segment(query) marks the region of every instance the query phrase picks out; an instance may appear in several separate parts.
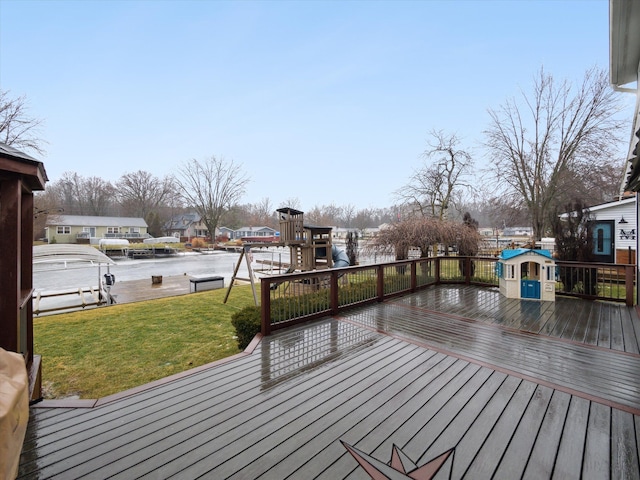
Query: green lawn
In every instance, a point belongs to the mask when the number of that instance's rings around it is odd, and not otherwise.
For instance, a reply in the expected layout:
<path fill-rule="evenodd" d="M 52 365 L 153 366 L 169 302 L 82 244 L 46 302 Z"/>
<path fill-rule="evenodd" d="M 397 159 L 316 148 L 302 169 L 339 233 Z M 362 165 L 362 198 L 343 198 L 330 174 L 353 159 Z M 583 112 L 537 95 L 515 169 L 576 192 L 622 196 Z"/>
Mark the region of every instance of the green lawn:
<path fill-rule="evenodd" d="M 215 290 L 142 302 L 104 307 L 71 313 L 34 318 L 34 341 L 36 354 L 42 355 L 44 398 L 61 398 L 76 395 L 82 398 L 99 398 L 239 353 L 231 318 L 232 314 L 247 305 L 254 305 L 250 286 L 235 286 L 226 305 L 222 303 L 227 289 Z"/>

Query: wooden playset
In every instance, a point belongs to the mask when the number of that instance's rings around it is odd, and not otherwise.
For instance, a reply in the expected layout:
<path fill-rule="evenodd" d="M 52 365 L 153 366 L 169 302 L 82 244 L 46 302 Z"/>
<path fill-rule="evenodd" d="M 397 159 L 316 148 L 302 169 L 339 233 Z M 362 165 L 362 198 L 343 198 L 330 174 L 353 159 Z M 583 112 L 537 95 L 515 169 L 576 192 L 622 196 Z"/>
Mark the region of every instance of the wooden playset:
<path fill-rule="evenodd" d="M 284 273 L 301 272 L 333 268 L 334 264 L 333 259 L 332 228 L 328 227 L 304 225 L 304 213 L 296 209 L 285 207 L 276 210 L 279 218 L 280 234 L 279 241 L 267 243 L 245 243 L 235 269 L 224 300 L 225 304 L 236 280 L 249 281 L 252 286 L 255 304 L 258 305 L 258 300 L 255 288 L 253 270 L 251 266 L 251 248 L 282 247 L 288 247 L 290 252 L 290 259 L 288 267 Z M 241 264 L 244 258 L 250 278 L 241 278 L 237 276 Z"/>

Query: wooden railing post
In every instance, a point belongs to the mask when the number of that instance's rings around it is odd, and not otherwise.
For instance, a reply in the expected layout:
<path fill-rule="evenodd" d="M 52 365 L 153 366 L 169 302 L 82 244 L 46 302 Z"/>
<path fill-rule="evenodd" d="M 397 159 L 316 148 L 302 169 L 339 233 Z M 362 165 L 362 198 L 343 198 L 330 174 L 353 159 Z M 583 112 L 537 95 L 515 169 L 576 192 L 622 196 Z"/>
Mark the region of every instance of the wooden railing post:
<path fill-rule="evenodd" d="M 378 265 L 377 268 L 377 294 L 378 302 L 382 302 L 384 299 L 384 269 L 383 265 Z"/>
<path fill-rule="evenodd" d="M 262 278 L 261 281 L 261 332 L 263 336 L 268 336 L 271 332 L 270 300 L 270 278 Z"/>
<path fill-rule="evenodd" d="M 411 287 L 411 292 L 415 292 L 417 288 L 417 260 L 413 260 L 411 264 L 411 284 L 410 289 Z"/>
<path fill-rule="evenodd" d="M 440 284 L 440 272 L 441 268 L 440 261 L 440 257 L 436 257 L 438 256 L 434 257 L 435 261 L 435 284 Z"/>
<path fill-rule="evenodd" d="M 471 281 L 471 258 L 467 256 L 468 257 L 464 257 L 464 265 L 465 279 L 465 283 L 466 285 L 470 285 Z"/>
<path fill-rule="evenodd" d="M 635 287 L 634 289 L 635 265 L 625 265 L 625 276 L 626 298 L 626 306 L 634 306 L 634 295 Z"/>
<path fill-rule="evenodd" d="M 330 303 L 331 311 L 332 315 L 337 315 L 339 308 L 338 281 L 338 271 L 332 270 L 330 278 Z"/>

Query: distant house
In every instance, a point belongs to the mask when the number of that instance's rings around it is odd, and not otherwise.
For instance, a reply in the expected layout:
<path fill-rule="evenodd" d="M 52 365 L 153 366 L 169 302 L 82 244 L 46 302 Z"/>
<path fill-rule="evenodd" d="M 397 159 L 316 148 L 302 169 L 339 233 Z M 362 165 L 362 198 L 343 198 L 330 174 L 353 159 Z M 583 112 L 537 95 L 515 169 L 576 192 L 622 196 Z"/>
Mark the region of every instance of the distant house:
<path fill-rule="evenodd" d="M 276 237 L 278 234 L 277 230 L 267 226 L 254 227 L 250 226 L 246 226 L 240 228 L 235 231 L 234 238 L 236 239 L 240 239 L 251 242 L 252 241 L 277 241 Z"/>
<path fill-rule="evenodd" d="M 220 227 L 218 230 L 218 236 L 225 236 L 230 240 L 231 240 L 235 238 L 235 230 L 231 229 L 227 227 Z"/>
<path fill-rule="evenodd" d="M 208 230 L 202 221 L 200 215 L 196 213 L 188 213 L 186 214 L 180 214 L 172 216 L 165 224 L 164 229 L 166 236 L 175 236 L 175 237 L 188 239 L 197 238 L 204 238 L 211 237 Z"/>
<path fill-rule="evenodd" d="M 501 244 L 525 245 L 531 242 L 533 238 L 533 227 L 517 227 L 505 227 L 502 232 L 502 236 L 500 239 Z"/>
<path fill-rule="evenodd" d="M 69 215 L 49 215 L 45 227 L 48 243 L 97 243 L 98 239 L 109 238 L 137 240 L 141 240 L 149 237 L 147 224 L 143 218 L 124 217 L 91 216 Z"/>
<path fill-rule="evenodd" d="M 380 230 L 384 228 L 383 225 L 386 225 L 384 224 L 378 227 L 368 227 L 360 230 L 359 233 L 360 234 L 362 238 L 371 238 L 375 237 L 379 234 Z"/>

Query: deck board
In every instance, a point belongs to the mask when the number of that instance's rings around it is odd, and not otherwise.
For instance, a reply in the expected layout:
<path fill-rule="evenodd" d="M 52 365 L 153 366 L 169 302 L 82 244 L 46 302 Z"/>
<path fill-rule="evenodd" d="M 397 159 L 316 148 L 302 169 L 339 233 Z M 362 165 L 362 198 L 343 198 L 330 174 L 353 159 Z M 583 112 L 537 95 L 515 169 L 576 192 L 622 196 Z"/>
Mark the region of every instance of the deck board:
<path fill-rule="evenodd" d="M 351 309 L 334 318 L 326 318 L 284 330 L 262 339 L 253 353 L 124 395 L 98 400 L 95 408 L 32 408 L 18 478 L 140 478 L 365 479 L 369 477 L 342 445 L 341 440 L 386 463 L 394 443 L 419 466 L 449 449 L 456 448 L 435 479 L 522 478 L 640 478 L 640 404 L 638 336 L 640 322 L 635 309 L 609 303 L 560 298 L 555 302 L 516 301 L 499 296 L 496 290 L 461 286 L 435 287 L 379 304 Z"/>
<path fill-rule="evenodd" d="M 400 300 L 378 305 L 378 318 L 369 311 L 365 314 L 358 312 L 344 316 L 351 321 L 405 338 L 423 342 L 425 346 L 458 355 L 466 359 L 491 365 L 495 368 L 502 368 L 525 378 L 547 382 L 570 393 L 581 392 L 586 396 L 595 396 L 640 412 L 640 402 L 637 398 L 637 390 L 634 380 L 640 368 L 640 356 L 593 348 L 586 345 L 550 337 L 531 336 L 523 332 L 491 326 L 480 322 L 471 321 L 408 305 Z M 425 321 L 430 325 L 428 329 L 424 328 Z"/>
<path fill-rule="evenodd" d="M 535 390 L 509 442 L 497 469 L 495 471 L 493 478 L 507 480 L 517 478 L 521 478 L 526 467 L 528 458 L 521 458 L 522 452 L 531 452 L 536 439 L 536 436 L 531 433 L 539 431 L 552 396 L 553 390 L 549 388 L 537 385 Z"/>
<path fill-rule="evenodd" d="M 307 474 L 323 470 L 326 466 L 326 460 L 325 450 L 330 448 L 334 442 L 336 437 L 348 435 L 352 436 L 359 430 L 370 431 L 377 417 L 376 413 L 381 409 L 388 415 L 402 407 L 407 402 L 419 395 L 421 390 L 419 378 L 425 375 L 424 381 L 438 377 L 451 365 L 453 359 L 448 359 L 440 354 L 434 354 L 425 359 L 410 373 L 399 378 L 392 384 L 366 401 L 363 408 L 352 408 L 358 405 L 355 399 L 350 399 L 350 407 L 340 414 L 326 415 L 314 422 L 313 429 L 307 432 L 303 436 L 297 435 L 286 440 L 295 443 L 289 447 L 296 451 L 296 455 L 290 455 L 268 472 L 272 476 L 283 478 L 292 473 L 304 467 Z M 356 425 L 347 432 L 345 425 Z M 246 478 L 259 478 L 254 471 L 254 475 Z M 318 460 L 311 465 L 313 458 Z"/>
<path fill-rule="evenodd" d="M 590 406 L 587 428 L 584 459 L 581 478 L 588 479 L 598 479 L 607 478 L 610 474 L 611 463 L 610 448 L 611 441 L 610 428 L 610 408 L 600 404 L 592 402 Z"/>
<path fill-rule="evenodd" d="M 574 396 L 571 399 L 563 427 L 563 434 L 558 449 L 553 475 L 553 479 L 579 479 L 581 475 L 582 464 L 587 426 L 587 421 L 589 414 L 589 401 Z"/>
<path fill-rule="evenodd" d="M 611 411 L 611 447 L 612 469 L 611 474 L 612 478 L 616 478 L 634 480 L 640 479 L 640 463 L 638 455 L 638 451 L 635 444 L 636 440 L 634 422 L 631 414 L 614 409 Z"/>
<path fill-rule="evenodd" d="M 514 434 L 531 399 L 537 387 L 534 383 L 521 381 L 513 395 L 505 405 L 497 421 L 490 432 L 482 442 L 482 446 L 469 466 L 465 474 L 472 478 L 491 478 L 496 464 L 498 464 L 504 455 L 507 447 L 507 443 L 499 441 L 504 438 L 511 438 Z"/>

